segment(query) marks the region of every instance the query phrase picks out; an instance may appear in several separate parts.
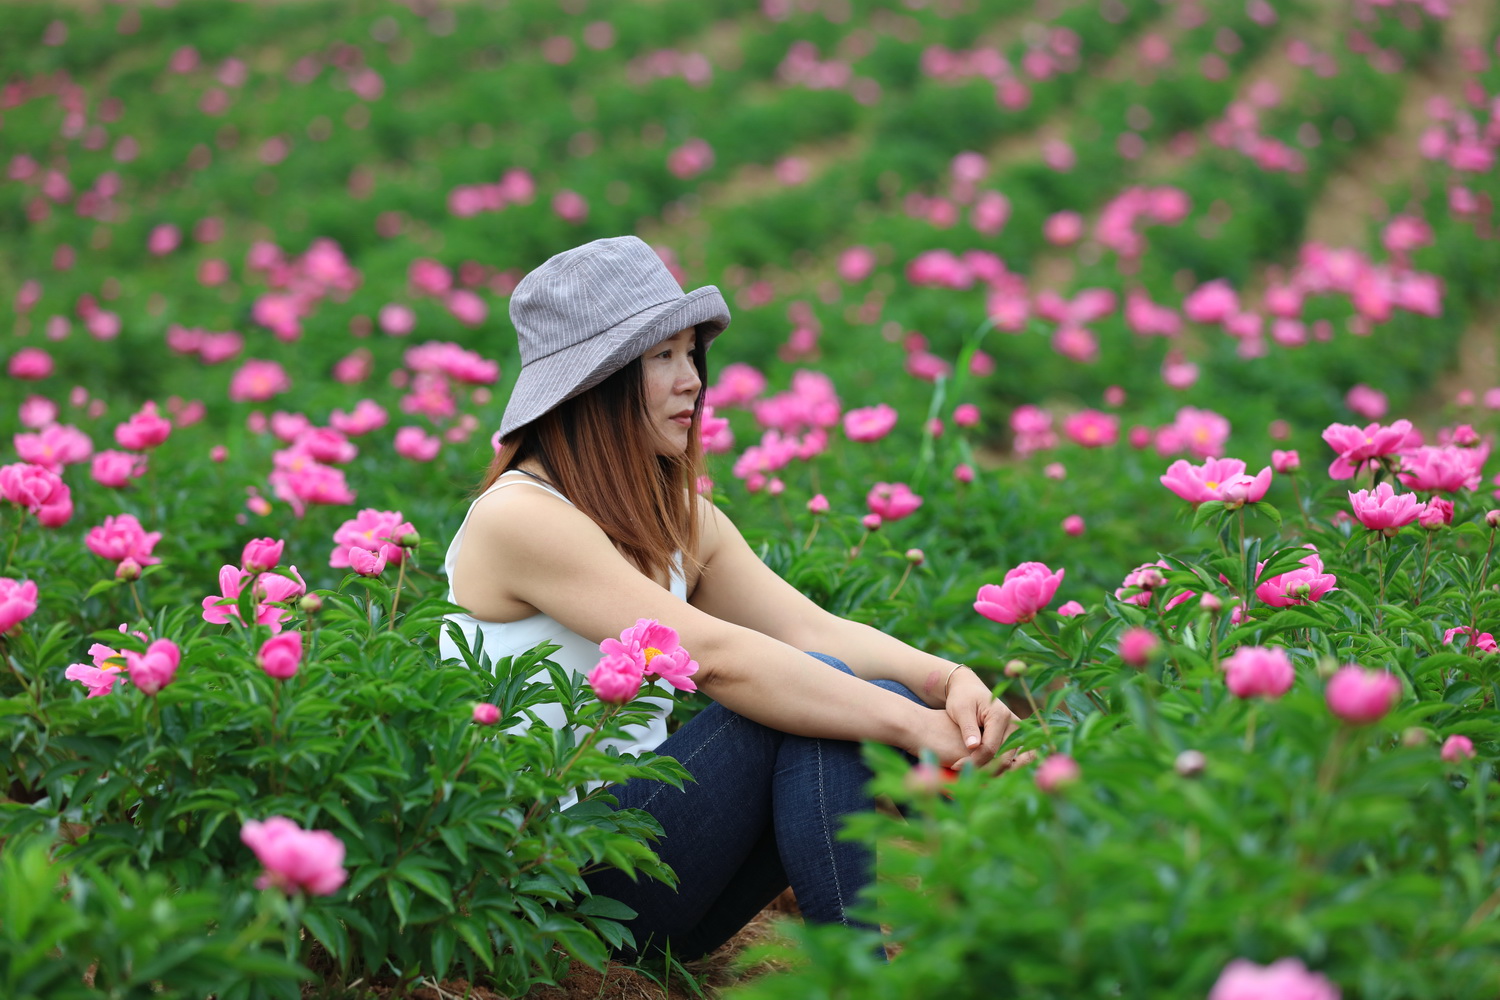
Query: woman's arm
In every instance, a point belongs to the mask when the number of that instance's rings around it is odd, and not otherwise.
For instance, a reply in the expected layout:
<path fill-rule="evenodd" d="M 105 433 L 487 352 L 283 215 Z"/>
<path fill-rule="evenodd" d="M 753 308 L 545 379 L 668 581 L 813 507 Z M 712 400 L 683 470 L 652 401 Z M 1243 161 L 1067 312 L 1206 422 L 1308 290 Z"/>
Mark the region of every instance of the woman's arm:
<path fill-rule="evenodd" d="M 932 707 L 947 709 L 980 764 L 989 759 L 1015 726 L 1014 716 L 989 690 L 973 671 L 913 647 L 895 637 L 864 624 L 839 617 L 818 606 L 762 563 L 727 516 L 704 501 L 704 519 L 708 526 L 708 563 L 691 599 L 694 605 L 710 614 L 775 637 L 796 648 L 828 653 L 848 663 L 857 675 L 868 680 L 887 679 L 901 682 Z"/>
<path fill-rule="evenodd" d="M 474 506 L 463 545 L 487 556 L 485 578 L 492 582 L 503 581 L 507 596 L 530 605 L 593 642 L 616 635 L 642 618 L 654 618 L 678 631 L 683 645 L 701 665 L 693 680 L 709 697 L 742 715 L 790 734 L 851 740 L 875 740 L 915 753 L 931 748 L 943 763 L 955 763 L 969 754 L 957 728 L 949 717 L 827 667 L 779 639 L 725 620 L 683 601 L 646 577 L 620 555 L 596 523 L 571 506 L 538 490 L 501 490 Z"/>

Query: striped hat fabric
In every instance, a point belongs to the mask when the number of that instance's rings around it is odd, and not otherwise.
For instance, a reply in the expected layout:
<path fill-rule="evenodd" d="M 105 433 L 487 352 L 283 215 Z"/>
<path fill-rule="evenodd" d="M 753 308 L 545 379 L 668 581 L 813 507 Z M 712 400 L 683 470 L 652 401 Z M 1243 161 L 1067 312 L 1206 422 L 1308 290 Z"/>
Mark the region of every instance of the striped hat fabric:
<path fill-rule="evenodd" d="M 599 384 L 655 344 L 688 327 L 697 327 L 700 353 L 731 322 L 728 307 L 718 288 L 710 284 L 685 293 L 655 251 L 634 235 L 601 239 L 557 254 L 526 275 L 513 290 L 508 310 L 518 335 L 521 367 L 501 421 L 501 439 L 571 398 Z"/>

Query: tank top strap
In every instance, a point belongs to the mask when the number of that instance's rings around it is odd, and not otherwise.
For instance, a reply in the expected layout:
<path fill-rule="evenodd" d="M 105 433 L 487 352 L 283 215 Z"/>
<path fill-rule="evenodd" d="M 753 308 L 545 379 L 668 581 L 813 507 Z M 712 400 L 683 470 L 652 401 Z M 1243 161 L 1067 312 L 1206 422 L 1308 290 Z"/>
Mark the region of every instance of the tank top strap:
<path fill-rule="evenodd" d="M 519 469 L 510 469 L 501 474 L 497 479 L 476 501 L 502 487 L 518 483 L 537 487 L 572 505 L 572 501 L 554 487 Z M 518 478 L 506 478 L 513 476 Z"/>

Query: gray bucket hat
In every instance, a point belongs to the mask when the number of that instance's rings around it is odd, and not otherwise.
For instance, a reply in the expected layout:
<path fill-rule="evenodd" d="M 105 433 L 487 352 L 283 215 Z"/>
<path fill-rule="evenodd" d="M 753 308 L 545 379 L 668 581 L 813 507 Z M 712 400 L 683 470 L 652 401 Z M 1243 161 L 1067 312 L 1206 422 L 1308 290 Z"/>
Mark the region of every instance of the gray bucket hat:
<path fill-rule="evenodd" d="M 597 240 L 555 255 L 525 276 L 514 289 L 508 307 L 517 334 L 522 365 L 503 415 L 500 432 L 502 438 L 573 397 L 599 384 L 654 344 L 689 326 L 697 326 L 700 353 L 731 322 L 728 307 L 718 288 L 709 284 L 686 294 L 655 252 L 635 235 Z"/>

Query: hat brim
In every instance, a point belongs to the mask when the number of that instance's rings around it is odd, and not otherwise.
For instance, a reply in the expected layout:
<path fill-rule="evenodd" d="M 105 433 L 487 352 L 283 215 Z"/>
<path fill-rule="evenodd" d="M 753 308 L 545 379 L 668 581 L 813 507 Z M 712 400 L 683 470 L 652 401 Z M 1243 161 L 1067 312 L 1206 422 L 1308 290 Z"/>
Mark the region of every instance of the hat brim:
<path fill-rule="evenodd" d="M 730 324 L 730 312 L 717 286 L 708 285 L 693 290 L 677 299 L 651 307 L 579 345 L 536 360 L 521 367 L 501 421 L 500 435 L 502 439 L 564 402 L 598 385 L 653 345 L 690 326 L 699 329 L 698 350 L 704 353 L 713 339 Z"/>

